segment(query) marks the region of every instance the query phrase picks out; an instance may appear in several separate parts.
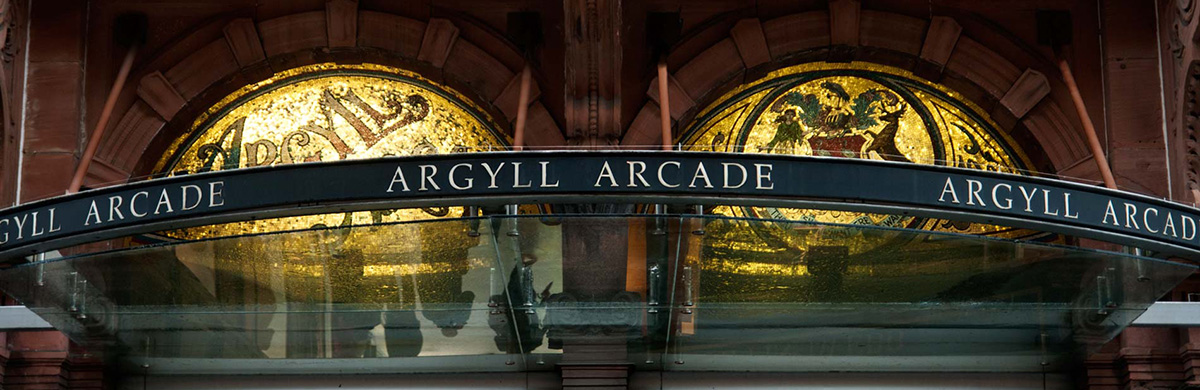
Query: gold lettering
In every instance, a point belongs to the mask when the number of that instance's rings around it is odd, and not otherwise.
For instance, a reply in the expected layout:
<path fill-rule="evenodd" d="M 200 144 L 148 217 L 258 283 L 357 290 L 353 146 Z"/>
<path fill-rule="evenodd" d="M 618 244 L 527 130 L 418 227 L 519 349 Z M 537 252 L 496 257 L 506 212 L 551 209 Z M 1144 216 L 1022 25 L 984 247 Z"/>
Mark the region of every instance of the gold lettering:
<path fill-rule="evenodd" d="M 271 141 L 263 139 L 253 142 L 244 144 L 245 151 L 247 159 L 246 166 L 251 167 L 270 165 L 274 163 L 277 157 L 278 147 Z M 262 150 L 261 160 L 259 159 L 260 155 L 260 150 Z"/>

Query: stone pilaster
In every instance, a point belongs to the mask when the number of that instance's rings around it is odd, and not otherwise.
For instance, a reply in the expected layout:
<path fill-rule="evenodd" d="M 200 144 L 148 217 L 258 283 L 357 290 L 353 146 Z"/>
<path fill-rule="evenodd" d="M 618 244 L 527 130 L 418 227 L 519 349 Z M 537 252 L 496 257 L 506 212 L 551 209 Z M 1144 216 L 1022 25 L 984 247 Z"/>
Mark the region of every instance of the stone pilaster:
<path fill-rule="evenodd" d="M 79 346 L 71 342 L 69 347 L 70 353 L 64 364 L 64 369 L 66 372 L 67 388 L 73 390 L 100 390 L 106 388 L 105 375 L 105 363 L 102 359 Z"/>
<path fill-rule="evenodd" d="M 9 390 L 54 390 L 67 388 L 67 373 L 63 367 L 68 355 L 69 340 L 59 331 L 22 331 L 8 333 L 9 358 L 5 368 L 4 389 Z"/>
<path fill-rule="evenodd" d="M 1122 332 L 1121 338 L 1120 361 L 1124 367 L 1123 389 L 1136 390 L 1178 389 L 1184 382 L 1183 362 L 1180 357 L 1177 329 L 1167 328 L 1149 328 L 1131 327 Z"/>
<path fill-rule="evenodd" d="M 1200 389 L 1200 328 L 1185 328 L 1178 330 L 1181 334 L 1180 340 L 1181 344 L 1180 349 L 1180 355 L 1182 362 L 1183 381 L 1185 388 L 1194 389 Z"/>

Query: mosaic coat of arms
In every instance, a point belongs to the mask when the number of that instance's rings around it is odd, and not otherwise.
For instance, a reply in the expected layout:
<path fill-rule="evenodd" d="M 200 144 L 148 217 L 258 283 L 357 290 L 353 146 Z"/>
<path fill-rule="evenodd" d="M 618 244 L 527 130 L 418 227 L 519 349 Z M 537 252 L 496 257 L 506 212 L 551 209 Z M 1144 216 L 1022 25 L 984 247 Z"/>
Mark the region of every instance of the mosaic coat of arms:
<path fill-rule="evenodd" d="M 1030 164 L 1024 154 L 976 107 L 951 90 L 919 79 L 905 71 L 879 65 L 858 63 L 840 64 L 813 63 L 781 69 L 731 91 L 700 112 L 678 140 L 689 150 L 782 154 L 866 159 L 947 166 L 1021 174 Z M 835 211 L 749 207 L 719 207 L 716 212 L 731 216 L 859 225 L 869 225 L 1014 237 L 1030 233 L 1004 227 L 902 216 Z M 775 238 L 787 241 L 800 240 L 814 245 L 813 238 L 794 234 L 771 234 Z M 844 236 L 830 240 L 845 243 Z M 791 242 L 791 246 L 805 246 L 800 242 Z"/>

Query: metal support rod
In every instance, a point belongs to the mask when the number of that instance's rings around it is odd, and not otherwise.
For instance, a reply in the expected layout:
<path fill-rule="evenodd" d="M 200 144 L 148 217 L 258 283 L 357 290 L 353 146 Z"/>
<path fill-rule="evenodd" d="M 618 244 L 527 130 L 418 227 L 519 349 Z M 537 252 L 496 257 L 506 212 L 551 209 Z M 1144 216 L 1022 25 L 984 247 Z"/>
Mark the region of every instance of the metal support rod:
<path fill-rule="evenodd" d="M 1060 59 L 1058 65 L 1064 81 L 1067 85 L 1069 91 L 1077 113 L 1084 128 L 1093 157 L 1098 167 L 1106 187 L 1112 189 L 1117 189 L 1116 183 L 1105 155 L 1094 126 L 1085 106 L 1069 65 L 1065 59 Z"/>
<path fill-rule="evenodd" d="M 662 204 L 653 204 L 653 212 L 655 215 L 654 222 L 653 220 L 654 227 L 652 231 L 652 235 L 660 236 L 661 235 L 665 235 L 667 233 L 666 228 L 666 222 L 662 215 L 666 213 L 666 205 Z"/>
<path fill-rule="evenodd" d="M 502 289 L 503 282 L 500 280 L 501 276 L 495 267 L 489 267 L 489 297 L 487 306 L 490 307 L 489 314 L 495 315 L 502 314 L 499 299 L 503 299 L 503 295 L 504 293 Z"/>
<path fill-rule="evenodd" d="M 148 370 L 151 366 L 149 363 L 149 359 L 152 355 L 152 340 L 150 336 L 146 336 L 144 342 L 144 362 L 141 367 Z M 144 378 L 148 376 L 148 372 L 144 372 Z"/>
<path fill-rule="evenodd" d="M 468 223 L 469 229 L 467 235 L 470 237 L 479 237 L 480 235 L 479 229 L 481 222 L 478 218 L 479 214 L 479 206 L 466 206 L 465 209 L 466 217 L 471 219 Z"/>
<path fill-rule="evenodd" d="M 675 337 L 673 338 L 674 344 L 673 352 L 675 356 L 674 363 L 678 365 L 686 364 L 682 358 L 682 354 L 681 350 L 682 346 L 681 338 L 682 334 L 682 330 L 676 329 L 675 332 Z"/>
<path fill-rule="evenodd" d="M 668 86 L 668 75 L 667 66 L 664 58 L 657 65 L 658 80 L 659 100 L 662 138 L 661 145 L 662 149 L 668 151 L 672 149 L 671 119 Z"/>
<path fill-rule="evenodd" d="M 534 309 L 536 297 L 536 292 L 534 286 L 532 265 L 526 264 L 524 261 L 519 265 L 520 271 L 521 301 L 522 299 L 521 305 L 524 309 L 526 314 L 537 314 Z"/>
<path fill-rule="evenodd" d="M 72 292 L 70 297 L 68 311 L 73 313 L 78 311 L 79 285 L 80 278 L 78 272 L 70 272 L 71 280 Z"/>
<path fill-rule="evenodd" d="M 1145 267 L 1146 267 L 1145 261 L 1141 259 L 1137 259 L 1134 263 L 1137 276 L 1136 280 L 1140 282 L 1147 282 L 1151 280 L 1148 271 Z M 1134 256 L 1142 257 L 1146 255 L 1143 250 L 1139 248 L 1132 247 L 1130 251 Z"/>
<path fill-rule="evenodd" d="M 691 314 L 691 310 L 690 307 L 694 306 L 693 295 L 693 291 L 692 270 L 691 266 L 684 266 L 683 269 L 684 295 L 685 300 L 683 306 L 685 307 L 684 314 Z"/>
<path fill-rule="evenodd" d="M 515 218 L 519 213 L 519 205 L 515 204 L 511 204 L 509 205 L 505 205 L 505 214 L 515 217 L 513 218 L 509 218 L 510 224 L 511 222 L 508 232 L 505 233 L 511 237 L 515 237 L 520 236 L 519 227 L 519 221 Z"/>
<path fill-rule="evenodd" d="M 1106 300 L 1104 304 L 1108 308 L 1115 308 L 1119 305 L 1116 304 L 1116 295 L 1113 288 L 1113 280 L 1121 276 L 1117 274 L 1115 268 L 1107 268 L 1105 273 L 1107 276 L 1105 279 L 1105 283 L 1104 287 Z"/>
<path fill-rule="evenodd" d="M 517 116 L 514 131 L 514 150 L 519 151 L 523 150 L 524 146 L 524 133 L 528 110 L 528 102 L 530 94 L 531 72 L 531 66 L 527 63 L 523 69 L 521 75 L 521 82 L 519 96 Z"/>
<path fill-rule="evenodd" d="M 662 277 L 663 273 L 663 267 L 656 263 L 650 265 L 648 269 L 648 274 L 649 278 L 648 285 L 648 296 L 647 303 L 649 307 L 648 313 L 658 313 L 658 307 L 661 303 L 661 291 L 663 283 Z"/>
<path fill-rule="evenodd" d="M 36 269 L 36 275 L 35 286 L 41 287 L 45 286 L 45 263 L 46 257 L 45 252 L 41 252 L 35 256 L 35 260 L 37 264 Z"/>
<path fill-rule="evenodd" d="M 80 285 L 78 289 L 80 296 L 78 302 L 76 318 L 82 320 L 87 318 L 87 287 L 88 283 L 86 279 L 80 279 Z"/>
<path fill-rule="evenodd" d="M 1045 366 L 1049 365 L 1048 356 L 1048 351 L 1047 344 L 1048 336 L 1044 331 L 1039 334 L 1038 342 L 1039 343 L 1041 366 Z"/>
<path fill-rule="evenodd" d="M 120 68 L 101 112 L 97 123 L 89 138 L 88 144 L 81 157 L 68 188 L 68 193 L 77 193 L 81 187 L 87 171 L 99 145 L 112 114 L 114 107 L 129 74 L 137 51 L 138 46 L 134 45 L 129 50 Z"/>
<path fill-rule="evenodd" d="M 1169 141 L 1169 121 L 1167 117 L 1167 108 L 1166 98 L 1168 93 L 1164 73 L 1165 66 L 1163 59 L 1162 50 L 1156 50 L 1158 64 L 1157 70 L 1158 70 L 1160 94 L 1160 110 L 1162 129 L 1164 152 L 1164 159 L 1166 170 L 1166 179 L 1168 200 L 1175 200 L 1172 176 L 1172 167 L 1170 150 L 1172 145 Z M 1163 42 L 1161 36 L 1161 25 L 1159 19 L 1159 12 L 1156 1 L 1154 8 L 1155 10 L 1156 41 Z"/>

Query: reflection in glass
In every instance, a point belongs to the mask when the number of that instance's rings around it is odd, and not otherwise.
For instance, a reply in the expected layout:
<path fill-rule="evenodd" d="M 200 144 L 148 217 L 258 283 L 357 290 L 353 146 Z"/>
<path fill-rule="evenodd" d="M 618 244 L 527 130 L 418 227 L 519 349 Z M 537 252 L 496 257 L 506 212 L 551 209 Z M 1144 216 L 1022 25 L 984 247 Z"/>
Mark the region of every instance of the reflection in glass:
<path fill-rule="evenodd" d="M 0 287 L 97 354 L 165 367 L 188 367 L 186 359 L 231 359 L 230 370 L 246 374 L 269 369 L 260 362 L 325 360 L 342 372 L 499 371 L 551 369 L 559 358 L 585 352 L 655 370 L 876 371 L 882 370 L 1021 371 L 1059 370 L 1062 363 L 1106 342 L 1164 292 L 1193 272 L 1193 267 L 1126 255 L 974 236 L 876 227 L 678 215 L 504 216 L 318 229 L 175 243 L 66 258 L 0 270 Z M 765 224 L 882 248 L 899 239 L 907 244 L 877 251 L 858 251 L 831 244 L 784 248 L 754 231 Z"/>

